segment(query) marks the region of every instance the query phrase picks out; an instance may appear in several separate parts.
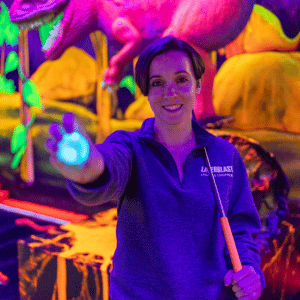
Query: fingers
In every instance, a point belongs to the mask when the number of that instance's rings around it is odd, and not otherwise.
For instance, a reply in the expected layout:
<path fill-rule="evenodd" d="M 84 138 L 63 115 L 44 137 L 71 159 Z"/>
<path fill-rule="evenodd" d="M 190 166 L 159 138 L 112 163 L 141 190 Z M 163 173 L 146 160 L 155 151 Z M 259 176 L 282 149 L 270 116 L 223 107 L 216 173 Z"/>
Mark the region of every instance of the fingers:
<path fill-rule="evenodd" d="M 251 300 L 258 299 L 261 288 L 260 275 L 256 273 L 253 267 L 251 266 L 243 266 L 243 269 L 238 272 L 233 274 L 232 278 L 232 282 L 233 286 L 232 289 L 235 293 L 236 297 L 239 299 L 247 299 Z"/>
<path fill-rule="evenodd" d="M 90 138 L 85 129 L 76 119 L 75 115 L 69 112 L 68 112 L 63 115 L 62 120 L 62 126 L 57 122 L 52 123 L 49 127 L 48 132 L 51 138 L 46 141 L 45 146 L 46 151 L 48 151 L 51 155 L 55 155 L 59 148 L 59 144 L 63 137 L 64 133 L 70 134 L 74 132 L 74 131 L 78 132 L 83 135 L 86 139 L 90 147 L 92 147 L 93 143 L 93 142 Z"/>
<path fill-rule="evenodd" d="M 65 113 L 62 119 L 62 123 L 63 127 L 67 133 L 71 133 L 75 131 L 79 132 L 80 133 L 86 138 L 88 139 L 89 138 L 85 129 L 77 120 L 73 113 L 67 112 L 69 113 Z"/>
<path fill-rule="evenodd" d="M 240 292 L 235 294 L 236 298 L 240 300 L 254 300 L 259 299 L 259 298 L 261 295 L 262 294 L 258 291 L 250 291 L 246 293 L 243 293 L 241 290 Z"/>
<path fill-rule="evenodd" d="M 258 288 L 258 287 L 260 283 L 260 279 L 259 275 L 255 274 L 254 274 L 240 281 L 235 285 L 234 285 L 232 289 L 235 293 L 236 292 L 240 290 L 250 286 Z"/>
<path fill-rule="evenodd" d="M 45 147 L 47 151 L 51 154 L 55 154 L 53 153 L 57 152 L 58 148 L 58 146 L 56 142 L 51 139 L 48 139 L 46 142 Z"/>
<path fill-rule="evenodd" d="M 244 278 L 250 275 L 250 274 L 254 274 L 256 273 L 253 267 L 251 266 L 245 265 L 241 270 L 235 273 L 234 273 L 232 278 L 233 284 L 237 284 L 236 283 L 241 281 Z"/>
<path fill-rule="evenodd" d="M 58 149 L 58 145 L 57 144 L 62 140 L 63 134 L 63 130 L 57 122 L 53 122 L 49 127 L 48 132 L 51 138 L 52 139 L 48 139 L 45 144 L 45 148 L 50 154 L 54 154 Z"/>
<path fill-rule="evenodd" d="M 74 126 L 75 119 L 76 121 L 75 116 L 71 113 L 65 113 L 62 119 L 62 126 L 57 122 L 52 123 L 49 127 L 48 132 L 51 137 L 51 138 L 46 141 L 45 147 L 48 152 L 53 153 L 51 152 L 55 152 L 59 149 L 58 148 L 57 144 L 62 140 L 64 132 L 65 133 L 72 133 L 76 128 L 75 124 Z"/>
<path fill-rule="evenodd" d="M 239 299 L 249 299 L 254 300 L 259 298 L 261 294 L 261 289 L 259 285 L 258 284 L 254 284 L 249 286 L 248 286 L 243 289 L 242 289 L 237 292 L 235 292 L 235 296 Z"/>
<path fill-rule="evenodd" d="M 226 274 L 224 279 L 225 285 L 225 286 L 229 286 L 231 284 L 232 278 L 234 273 L 233 270 L 229 270 Z"/>
<path fill-rule="evenodd" d="M 66 113 L 65 113 L 62 119 L 62 124 L 64 128 L 67 133 L 71 133 L 77 129 L 75 125 L 75 117 L 72 113 L 68 112 Z"/>
<path fill-rule="evenodd" d="M 54 140 L 58 142 L 61 140 L 64 132 L 63 128 L 58 124 L 60 123 L 55 122 L 53 123 L 49 126 L 49 130 L 48 131 L 51 137 L 53 137 Z"/>
<path fill-rule="evenodd" d="M 64 133 L 71 133 L 76 130 L 76 126 L 74 124 L 76 120 L 74 115 L 71 113 L 66 113 L 63 115 L 62 122 L 62 126 L 57 122 L 52 123 L 49 127 L 49 134 L 58 142 L 61 140 Z"/>

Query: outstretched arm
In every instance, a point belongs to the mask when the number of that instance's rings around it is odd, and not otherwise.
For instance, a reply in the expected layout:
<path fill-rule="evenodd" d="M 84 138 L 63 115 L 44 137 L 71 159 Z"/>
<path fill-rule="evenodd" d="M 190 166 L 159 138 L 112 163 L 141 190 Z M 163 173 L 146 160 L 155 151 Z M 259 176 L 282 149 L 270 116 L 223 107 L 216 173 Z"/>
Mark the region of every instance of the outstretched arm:
<path fill-rule="evenodd" d="M 67 179 L 66 184 L 68 190 L 73 198 L 84 205 L 91 206 L 99 205 L 114 200 L 119 200 L 123 194 L 130 177 L 131 173 L 133 154 L 130 140 L 127 134 L 122 131 L 115 131 L 101 144 L 96 145 L 97 150 L 101 153 L 105 163 L 105 169 L 101 176 L 98 176 L 95 181 L 82 185 L 83 184 L 78 184 Z"/>

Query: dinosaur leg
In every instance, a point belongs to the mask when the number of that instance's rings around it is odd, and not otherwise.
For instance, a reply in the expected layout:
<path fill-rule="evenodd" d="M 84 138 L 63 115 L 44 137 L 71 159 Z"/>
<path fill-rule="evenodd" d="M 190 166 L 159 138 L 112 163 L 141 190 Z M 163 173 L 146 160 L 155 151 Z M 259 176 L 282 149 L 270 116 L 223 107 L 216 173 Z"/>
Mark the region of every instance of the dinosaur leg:
<path fill-rule="evenodd" d="M 126 64 L 132 61 L 136 56 L 140 55 L 143 49 L 153 41 L 151 40 L 145 40 L 140 34 L 136 28 L 132 25 L 130 21 L 125 18 L 121 17 L 115 20 L 112 26 L 113 35 L 116 39 L 125 44 L 123 48 L 116 55 L 112 57 L 109 63 L 109 66 L 105 73 L 104 79 L 108 86 L 112 86 L 117 84 L 121 81 L 123 73 L 123 69 Z"/>
<path fill-rule="evenodd" d="M 202 85 L 200 94 L 196 95 L 196 99 L 194 109 L 197 121 L 206 118 L 211 117 L 216 115 L 213 105 L 213 88 L 214 80 L 216 73 L 216 68 L 213 64 L 207 52 L 193 45 L 191 46 L 201 55 L 204 60 L 205 66 L 205 72 L 202 77 Z"/>

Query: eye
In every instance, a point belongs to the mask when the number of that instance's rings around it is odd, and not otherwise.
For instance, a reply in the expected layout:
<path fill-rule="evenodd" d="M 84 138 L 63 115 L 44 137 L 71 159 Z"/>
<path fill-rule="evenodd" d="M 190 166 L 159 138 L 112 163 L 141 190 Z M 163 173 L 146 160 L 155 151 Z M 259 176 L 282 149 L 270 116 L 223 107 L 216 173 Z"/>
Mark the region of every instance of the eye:
<path fill-rule="evenodd" d="M 184 83 L 185 82 L 189 80 L 185 77 L 180 77 L 178 81 L 181 83 Z"/>
<path fill-rule="evenodd" d="M 153 81 L 151 84 L 151 86 L 155 87 L 161 85 L 161 81 L 155 80 L 157 81 Z"/>

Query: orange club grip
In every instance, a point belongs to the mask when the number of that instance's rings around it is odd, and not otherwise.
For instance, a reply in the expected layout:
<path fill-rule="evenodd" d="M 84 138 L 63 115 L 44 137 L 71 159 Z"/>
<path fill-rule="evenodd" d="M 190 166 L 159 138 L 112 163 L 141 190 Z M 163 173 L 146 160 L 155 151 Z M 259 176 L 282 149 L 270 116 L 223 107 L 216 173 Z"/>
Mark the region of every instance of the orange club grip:
<path fill-rule="evenodd" d="M 241 270 L 243 268 L 242 267 L 239 256 L 237 250 L 236 246 L 232 233 L 227 217 L 221 217 L 221 219 L 220 219 L 224 235 L 225 239 L 229 252 L 234 271 L 235 273 Z"/>

